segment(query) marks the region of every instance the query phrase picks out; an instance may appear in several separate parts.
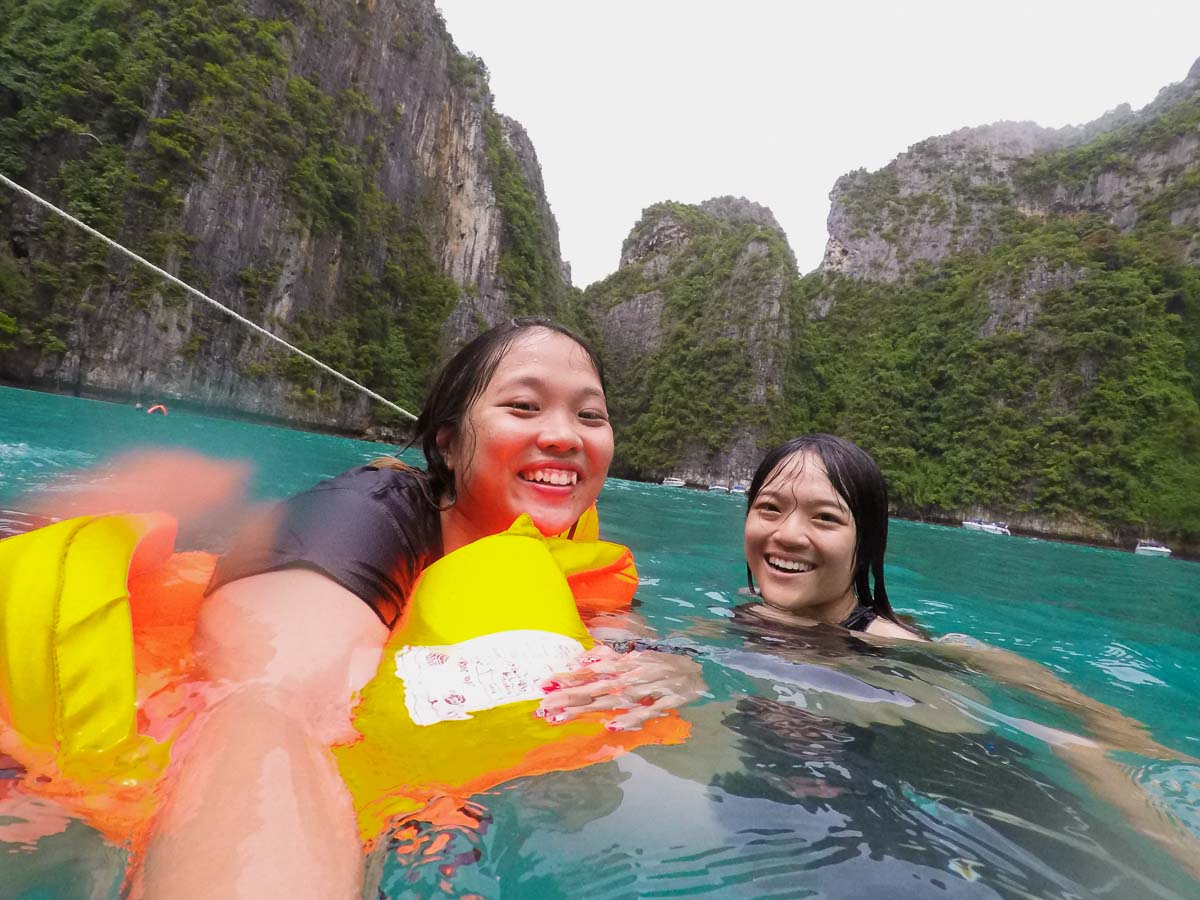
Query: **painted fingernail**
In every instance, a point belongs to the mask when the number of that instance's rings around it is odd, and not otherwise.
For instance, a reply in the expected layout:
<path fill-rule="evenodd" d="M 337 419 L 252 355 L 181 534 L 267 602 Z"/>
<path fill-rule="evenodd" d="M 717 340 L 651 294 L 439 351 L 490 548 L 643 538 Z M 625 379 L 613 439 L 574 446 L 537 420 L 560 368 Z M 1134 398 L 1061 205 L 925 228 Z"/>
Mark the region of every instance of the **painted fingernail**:
<path fill-rule="evenodd" d="M 545 693 L 561 689 L 561 685 L 559 682 L 552 680 L 541 683 L 540 689 Z"/>
<path fill-rule="evenodd" d="M 560 723 L 566 720 L 566 716 L 561 713 L 556 713 L 551 715 L 547 716 L 547 721 L 551 723 L 556 724 Z"/>
<path fill-rule="evenodd" d="M 613 722 L 605 723 L 605 727 L 607 731 L 615 733 L 616 732 L 621 732 L 625 730 L 623 726 L 617 723 Z"/>
<path fill-rule="evenodd" d="M 546 718 L 548 710 L 540 707 L 534 711 L 535 717 L 542 718 Z"/>

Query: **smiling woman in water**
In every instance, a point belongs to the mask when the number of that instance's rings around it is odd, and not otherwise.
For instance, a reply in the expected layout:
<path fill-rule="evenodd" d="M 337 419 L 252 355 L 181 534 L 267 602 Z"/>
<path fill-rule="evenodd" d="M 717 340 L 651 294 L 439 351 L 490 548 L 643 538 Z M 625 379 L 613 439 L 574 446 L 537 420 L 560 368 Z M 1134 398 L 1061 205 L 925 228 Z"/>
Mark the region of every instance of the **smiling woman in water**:
<path fill-rule="evenodd" d="M 922 639 L 920 634 L 897 620 L 886 594 L 883 567 L 888 525 L 887 494 L 884 479 L 873 459 L 855 444 L 830 435 L 811 434 L 788 441 L 769 452 L 758 467 L 747 494 L 744 546 L 750 590 L 762 600 L 747 609 L 754 614 L 786 624 L 828 624 L 890 637 Z"/>
<path fill-rule="evenodd" d="M 793 439 L 769 451 L 756 471 L 749 490 L 743 539 L 750 591 L 757 599 L 736 612 L 787 628 L 835 627 L 886 643 L 897 640 L 927 640 L 920 632 L 898 620 L 887 596 L 884 569 L 888 524 L 887 484 L 875 461 L 855 443 L 827 434 L 808 434 Z M 1032 692 L 1079 717 L 1089 734 L 1088 738 L 1031 722 L 1021 722 L 1028 734 L 1047 742 L 1096 795 L 1105 799 L 1194 873 L 1200 875 L 1200 839 L 1152 804 L 1123 768 L 1108 755 L 1110 750 L 1137 753 L 1153 758 L 1199 762 L 1153 741 L 1144 725 L 1078 691 L 1044 667 L 1017 654 L 989 646 L 962 635 L 946 635 L 930 647 L 994 678 Z M 978 722 L 944 699 L 925 698 L 902 711 L 901 718 L 919 720 L 927 727 L 949 732 L 977 730 Z M 877 712 L 870 703 L 855 712 Z"/>
<path fill-rule="evenodd" d="M 614 449 L 600 362 L 588 346 L 567 330 L 542 319 L 515 319 L 484 333 L 463 348 L 438 374 L 415 434 L 428 463 L 425 472 L 388 458 L 344 473 L 288 500 L 264 523 L 248 530 L 218 564 L 197 624 L 196 641 L 211 679 L 222 684 L 222 697 L 193 728 L 147 850 L 143 874 L 148 894 L 161 897 L 276 896 L 324 898 L 359 895 L 364 865 L 351 800 L 328 747 L 353 736 L 350 721 L 355 696 L 378 668 L 389 628 L 398 620 L 422 570 L 451 552 L 508 528 L 525 513 L 544 536 L 570 530 L 594 503 L 604 483 Z M 621 710 L 607 723 L 612 730 L 631 729 L 700 693 L 699 667 L 688 658 L 648 651 L 624 655 L 597 646 L 588 653 L 591 664 L 573 672 L 571 690 L 551 691 L 543 704 L 544 719 L 555 724 L 595 708 Z M 216 860 L 237 860 L 237 865 L 212 866 Z"/>

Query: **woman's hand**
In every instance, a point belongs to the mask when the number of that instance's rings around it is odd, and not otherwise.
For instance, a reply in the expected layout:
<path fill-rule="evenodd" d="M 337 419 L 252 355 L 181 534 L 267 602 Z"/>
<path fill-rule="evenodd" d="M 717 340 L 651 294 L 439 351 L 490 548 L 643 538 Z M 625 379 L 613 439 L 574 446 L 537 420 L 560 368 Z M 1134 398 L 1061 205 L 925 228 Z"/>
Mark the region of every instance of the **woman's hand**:
<path fill-rule="evenodd" d="M 535 714 L 554 724 L 566 722 L 584 713 L 605 710 L 628 710 L 609 721 L 605 726 L 611 731 L 638 730 L 646 720 L 658 717 L 703 695 L 705 691 L 700 665 L 689 656 L 646 650 L 619 654 L 603 644 L 598 644 L 580 659 L 578 665 L 570 671 L 558 674 L 542 684 L 547 694 Z"/>

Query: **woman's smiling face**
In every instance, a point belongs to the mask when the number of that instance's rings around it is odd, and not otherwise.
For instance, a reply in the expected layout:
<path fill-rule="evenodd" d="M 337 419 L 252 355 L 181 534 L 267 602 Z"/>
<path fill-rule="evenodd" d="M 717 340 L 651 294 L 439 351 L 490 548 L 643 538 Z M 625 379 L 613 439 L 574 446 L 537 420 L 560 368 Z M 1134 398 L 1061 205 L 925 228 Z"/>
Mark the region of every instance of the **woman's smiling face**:
<path fill-rule="evenodd" d="M 613 437 L 601 381 L 586 352 L 567 335 L 536 327 L 516 338 L 498 364 L 489 383 L 468 409 L 463 434 L 448 442 L 445 456 L 455 476 L 456 499 L 442 519 L 451 519 L 456 532 L 471 540 L 505 530 L 521 513 L 528 513 L 543 534 L 554 534 L 569 528 L 598 497 L 613 455 Z"/>
<path fill-rule="evenodd" d="M 819 457 L 811 452 L 785 458 L 768 478 L 753 501 L 745 522 L 744 545 L 746 559 L 765 603 L 776 612 L 812 621 L 837 623 L 845 619 L 857 604 L 852 584 L 855 558 L 856 527 L 852 514 L 832 484 Z"/>

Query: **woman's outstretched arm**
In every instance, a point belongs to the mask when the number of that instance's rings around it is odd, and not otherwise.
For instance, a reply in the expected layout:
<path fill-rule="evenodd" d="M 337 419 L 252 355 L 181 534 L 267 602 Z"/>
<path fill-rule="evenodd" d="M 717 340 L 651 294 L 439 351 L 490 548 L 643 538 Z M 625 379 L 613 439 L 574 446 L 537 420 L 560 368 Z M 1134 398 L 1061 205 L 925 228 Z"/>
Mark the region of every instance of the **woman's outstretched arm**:
<path fill-rule="evenodd" d="M 1145 725 L 1077 690 L 1040 664 L 1000 648 L 952 643 L 938 646 L 973 667 L 1004 683 L 1016 685 L 1048 699 L 1079 716 L 1093 740 L 1071 739 L 1051 742 L 1053 752 L 1067 763 L 1095 795 L 1119 810 L 1129 823 L 1177 859 L 1190 874 L 1200 877 L 1200 838 L 1173 814 L 1154 800 L 1133 781 L 1127 768 L 1107 756 L 1110 750 L 1132 752 L 1152 758 L 1198 763 L 1194 757 L 1161 745 L 1151 737 Z"/>
<path fill-rule="evenodd" d="M 218 698 L 191 728 L 169 773 L 168 792 L 152 829 L 140 878 L 147 898 L 244 897 L 338 898 L 358 896 L 362 884 L 363 858 L 350 797 L 328 747 L 349 735 L 354 696 L 376 671 L 388 631 L 361 599 L 315 571 L 290 569 L 234 581 L 216 591 L 203 605 L 197 625 L 197 647 Z"/>
<path fill-rule="evenodd" d="M 1176 760 L 1196 763 L 1200 761 L 1182 752 L 1165 747 L 1154 740 L 1144 724 L 1079 691 L 1041 664 L 1012 652 L 977 642 L 964 643 L 938 641 L 934 645 L 940 653 L 957 658 L 971 667 L 1003 683 L 1017 686 L 1036 694 L 1079 716 L 1090 736 L 1117 750 L 1134 752 L 1151 758 Z"/>
<path fill-rule="evenodd" d="M 1179 862 L 1193 877 L 1200 878 L 1200 838 L 1170 810 L 1154 800 L 1132 778 L 1128 768 L 1108 757 L 1105 747 L 1087 742 L 1053 744 L 1052 751 L 1067 763 L 1094 795 L 1115 807 L 1136 830 L 1156 843 Z"/>

